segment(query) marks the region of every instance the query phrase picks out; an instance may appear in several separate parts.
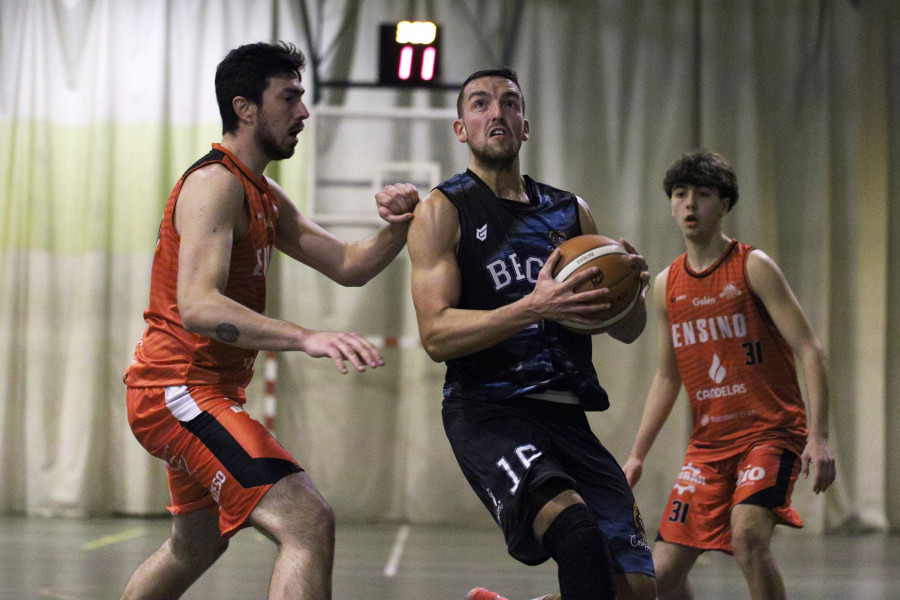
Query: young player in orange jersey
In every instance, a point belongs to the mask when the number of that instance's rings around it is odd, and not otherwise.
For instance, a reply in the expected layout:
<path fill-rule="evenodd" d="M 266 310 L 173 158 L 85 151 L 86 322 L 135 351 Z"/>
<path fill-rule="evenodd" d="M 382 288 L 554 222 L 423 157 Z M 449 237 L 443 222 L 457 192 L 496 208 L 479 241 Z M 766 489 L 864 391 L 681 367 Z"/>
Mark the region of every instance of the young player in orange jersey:
<path fill-rule="evenodd" d="M 147 451 L 166 462 L 173 520 L 170 538 L 133 573 L 122 599 L 176 599 L 224 553 L 232 534 L 251 525 L 276 542 L 278 547 L 268 598 L 330 598 L 334 542 L 334 514 L 303 469 L 266 429 L 242 409 L 257 350 L 301 351 L 313 357 L 329 357 L 341 373 L 348 373 L 347 361 L 359 372 L 385 364 L 378 350 L 364 338 L 352 333 L 318 331 L 265 316 L 266 274 L 274 248 L 343 285 L 362 285 L 388 265 L 406 243 L 406 233 L 419 195 L 411 184 L 388 186 L 375 196 L 380 216 L 389 223 L 369 238 L 349 243 L 338 239 L 301 214 L 282 189 L 263 173 L 269 162 L 291 157 L 309 113 L 302 99 L 301 71 L 306 59 L 292 44 L 256 43 L 233 49 L 217 67 L 215 86 L 223 123 L 223 140 L 184 173 L 166 203 L 153 262 L 149 306 L 144 315 L 148 325 L 125 374 L 129 423 L 135 436 Z"/>
<path fill-rule="evenodd" d="M 723 235 L 721 221 L 739 199 L 734 169 L 717 153 L 699 152 L 683 155 L 666 173 L 663 186 L 671 201 L 671 208 L 688 250 L 655 278 L 654 303 L 659 316 L 658 367 L 631 452 L 623 468 L 632 488 L 639 480 L 646 455 L 670 413 L 683 382 L 689 399 L 694 424 L 684 463 L 670 495 L 653 552 L 660 599 L 693 599 L 688 574 L 698 556 L 709 549 L 733 553 L 746 577 L 753 600 L 785 598 L 784 583 L 770 551 L 770 539 L 777 523 L 801 528 L 802 521 L 790 504 L 796 476 L 814 471 L 813 491 L 824 491 L 835 479 L 834 454 L 828 441 L 826 364 L 822 348 L 779 267 L 764 252 Z M 810 414 L 805 411 L 794 364 L 794 353 L 798 356 L 805 375 Z"/>

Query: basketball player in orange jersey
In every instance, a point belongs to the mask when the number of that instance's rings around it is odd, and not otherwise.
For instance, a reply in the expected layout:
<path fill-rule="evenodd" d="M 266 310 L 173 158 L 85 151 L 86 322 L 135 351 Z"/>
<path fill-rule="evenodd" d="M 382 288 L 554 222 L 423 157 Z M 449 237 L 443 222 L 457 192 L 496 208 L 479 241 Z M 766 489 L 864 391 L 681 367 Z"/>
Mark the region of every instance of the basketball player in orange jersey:
<path fill-rule="evenodd" d="M 375 347 L 357 334 L 320 331 L 264 316 L 267 271 L 273 247 L 343 285 L 362 285 L 388 265 L 403 247 L 418 192 L 409 183 L 390 186 L 376 195 L 378 212 L 389 223 L 372 237 L 351 243 L 339 240 L 302 215 L 280 187 L 263 173 L 269 162 L 291 157 L 309 113 L 302 99 L 301 71 L 306 59 L 293 45 L 258 43 L 233 49 L 218 66 L 215 80 L 224 138 L 179 179 L 165 207 L 153 263 L 149 307 L 144 315 L 148 325 L 126 372 L 128 418 L 134 435 L 150 453 L 166 461 L 173 519 L 171 537 L 135 571 L 121 597 L 145 600 L 178 598 L 223 553 L 232 534 L 251 525 L 276 542 L 278 549 L 268 598 L 330 598 L 334 542 L 333 512 L 299 465 L 265 428 L 242 409 L 257 350 L 294 350 L 333 360 L 340 373 L 348 373 L 347 361 L 358 372 L 385 364 Z"/>
<path fill-rule="evenodd" d="M 459 92 L 454 130 L 457 140 L 469 146 L 469 168 L 437 186 L 416 209 L 409 237 L 412 292 L 421 339 L 431 359 L 447 363 L 442 414 L 447 437 L 468 483 L 503 531 L 509 554 L 528 566 L 555 559 L 562 600 L 647 600 L 654 596 L 653 561 L 637 505 L 618 462 L 591 431 L 585 411 L 609 408 L 608 396 L 600 385 L 592 362 L 591 337 L 566 330 L 558 321 L 597 324 L 598 313 L 609 308 L 609 290 L 572 291 L 597 271 L 587 270 L 560 284 L 550 274 L 561 258 L 552 240 L 598 231 L 587 204 L 570 192 L 551 187 L 520 173 L 519 151 L 531 128 L 524 116 L 525 100 L 516 75 L 511 69 L 491 69 L 470 74 Z M 643 331 L 646 315 L 642 297 L 633 311 L 605 331 L 620 342 L 631 343 Z M 498 600 L 499 595 L 478 587 L 470 591 L 467 600 Z M 645 260 L 626 244 L 643 279 L 649 283 Z"/>
<path fill-rule="evenodd" d="M 685 460 L 670 495 L 653 552 L 660 599 L 693 599 L 688 574 L 699 554 L 711 549 L 733 553 L 744 573 L 753 600 L 785 598 L 784 584 L 769 547 L 775 524 L 802 527 L 802 521 L 791 505 L 791 495 L 798 473 L 814 473 L 813 490 L 818 493 L 828 488 L 835 476 L 833 452 L 828 440 L 826 363 L 822 348 L 780 269 L 764 252 L 723 235 L 720 222 L 738 200 L 737 178 L 731 166 L 718 154 L 700 151 L 682 156 L 666 173 L 663 186 L 671 201 L 671 209 L 688 249 L 654 279 L 654 304 L 659 316 L 658 350 L 659 364 L 647 398 L 642 420 L 624 470 L 632 488 L 639 480 L 646 455 L 672 409 L 683 382 L 690 401 L 693 427 Z M 796 353 L 805 374 L 809 411 L 805 410 L 793 361 Z"/>

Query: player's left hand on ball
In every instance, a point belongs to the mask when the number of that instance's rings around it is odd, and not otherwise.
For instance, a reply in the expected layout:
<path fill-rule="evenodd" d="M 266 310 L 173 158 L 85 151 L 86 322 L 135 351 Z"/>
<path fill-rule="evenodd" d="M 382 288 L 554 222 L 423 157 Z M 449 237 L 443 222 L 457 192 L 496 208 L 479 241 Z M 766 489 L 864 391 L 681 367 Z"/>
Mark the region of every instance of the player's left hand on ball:
<path fill-rule="evenodd" d="M 390 223 L 401 223 L 409 221 L 413 218 L 413 210 L 420 200 L 416 187 L 409 183 L 399 183 L 385 186 L 383 190 L 377 193 L 375 197 L 379 215 L 383 219 Z"/>
<path fill-rule="evenodd" d="M 642 287 L 641 296 L 645 296 L 649 287 L 650 279 L 650 274 L 648 265 L 645 259 L 628 241 L 621 237 L 620 242 L 630 255 L 632 262 L 636 269 L 639 269 L 641 273 Z"/>

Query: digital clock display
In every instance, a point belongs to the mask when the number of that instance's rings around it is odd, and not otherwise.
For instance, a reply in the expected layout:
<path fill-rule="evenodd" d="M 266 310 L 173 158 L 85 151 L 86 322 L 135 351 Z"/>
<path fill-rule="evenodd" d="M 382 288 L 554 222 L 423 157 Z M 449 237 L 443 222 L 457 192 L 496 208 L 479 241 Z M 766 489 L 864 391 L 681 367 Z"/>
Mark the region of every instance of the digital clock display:
<path fill-rule="evenodd" d="M 403 21 L 398 23 L 380 25 L 380 59 L 378 80 L 380 85 L 402 87 L 430 87 L 440 85 L 440 29 L 434 23 Z"/>

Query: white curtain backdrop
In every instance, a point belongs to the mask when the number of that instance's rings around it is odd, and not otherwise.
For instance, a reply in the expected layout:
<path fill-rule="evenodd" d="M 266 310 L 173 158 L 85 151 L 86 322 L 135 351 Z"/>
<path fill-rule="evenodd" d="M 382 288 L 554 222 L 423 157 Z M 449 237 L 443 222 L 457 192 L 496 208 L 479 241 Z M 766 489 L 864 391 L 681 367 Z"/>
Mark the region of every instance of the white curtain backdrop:
<path fill-rule="evenodd" d="M 666 168 L 680 153 L 702 147 L 722 152 L 737 168 L 742 197 L 726 224 L 728 233 L 764 249 L 780 263 L 827 351 L 830 363 L 831 439 L 837 450 L 838 480 L 824 496 L 813 496 L 809 482 L 799 481 L 794 500 L 811 531 L 900 527 L 900 409 L 900 299 L 900 208 L 900 7 L 891 0 L 758 0 L 743 3 L 708 0 L 355 1 L 271 0 L 0 0 L 0 512 L 70 516 L 163 513 L 167 497 L 163 463 L 146 455 L 127 429 L 121 374 L 144 327 L 152 253 L 163 204 L 179 174 L 221 137 L 212 81 L 216 64 L 230 48 L 252 41 L 292 40 L 311 58 L 304 80 L 314 117 L 295 157 L 269 170 L 301 207 L 330 217 L 328 228 L 350 239 L 369 234 L 369 226 L 340 221 L 339 215 L 373 216 L 372 181 L 399 172 L 428 190 L 429 176 L 384 163 L 413 161 L 437 165 L 441 179 L 466 168 L 466 152 L 450 132 L 456 92 L 335 87 L 328 82 L 376 80 L 378 24 L 401 20 L 434 20 L 443 28 L 443 81 L 454 84 L 476 69 L 510 64 L 520 75 L 533 135 L 523 148 L 523 172 L 586 198 L 603 234 L 630 239 L 658 273 L 683 249 L 660 183 Z M 458 471 L 439 421 L 443 366 L 430 361 L 419 346 L 408 286 L 408 259 L 404 254 L 368 286 L 347 291 L 288 259 L 274 261 L 268 313 L 309 326 L 399 338 L 400 347 L 384 349 L 388 367 L 342 377 L 329 362 L 291 353 L 278 356 L 276 436 L 306 468 L 341 520 L 487 524 L 490 519 Z M 654 317 L 633 346 L 595 338 L 596 367 L 612 398 L 612 409 L 589 417 L 599 437 L 624 462 L 657 361 Z M 648 458 L 644 476 L 636 491 L 649 531 L 654 532 L 685 447 L 690 415 L 682 398 Z M 263 418 L 262 354 L 247 408 Z"/>

